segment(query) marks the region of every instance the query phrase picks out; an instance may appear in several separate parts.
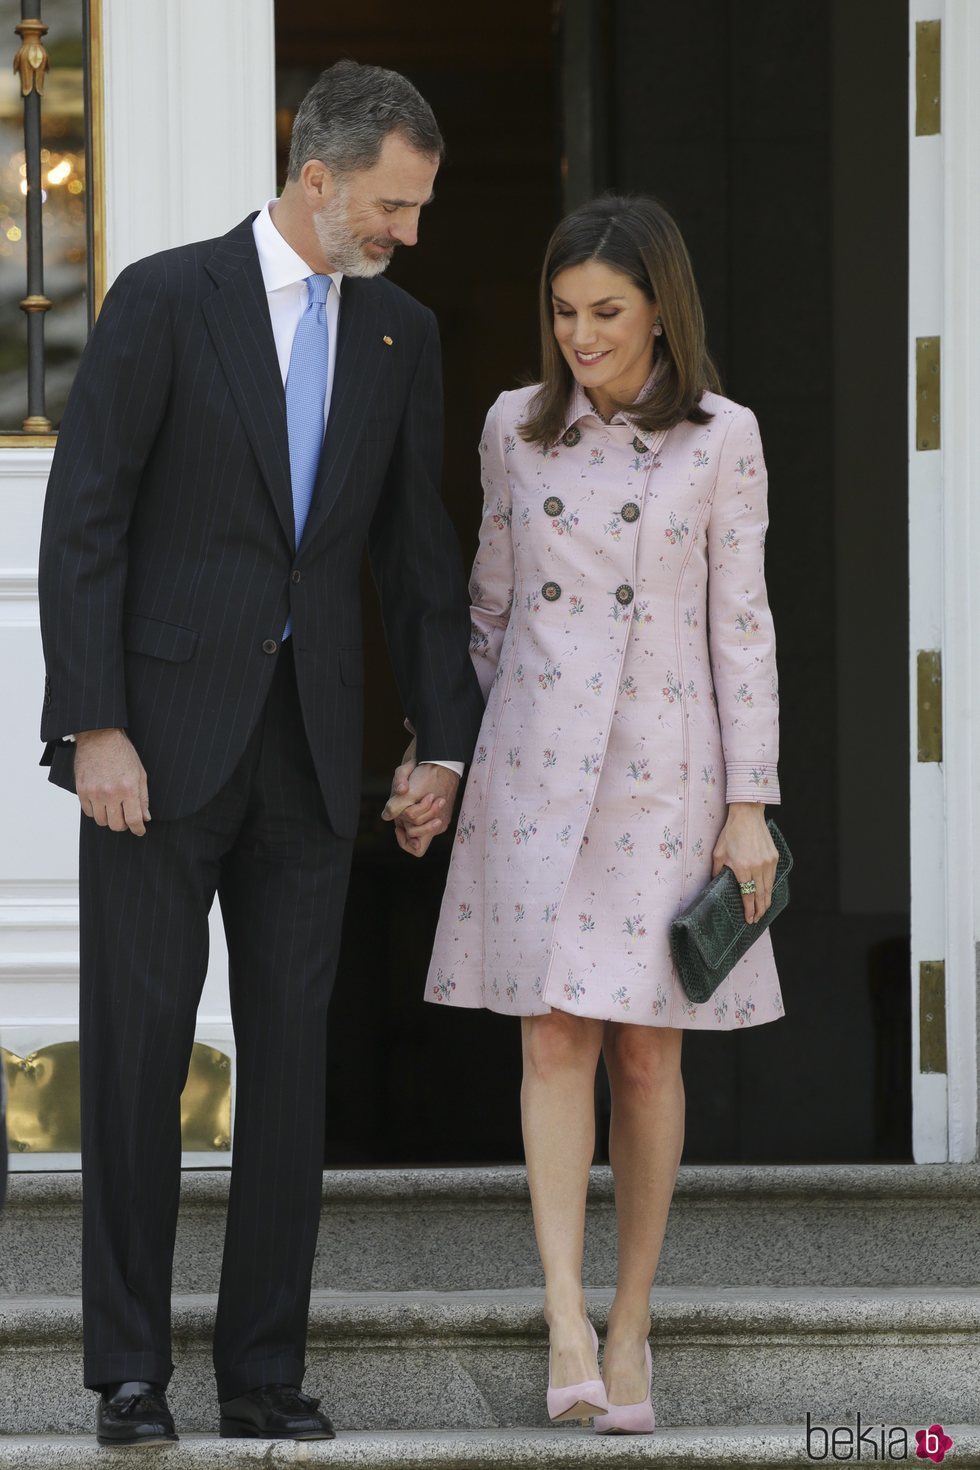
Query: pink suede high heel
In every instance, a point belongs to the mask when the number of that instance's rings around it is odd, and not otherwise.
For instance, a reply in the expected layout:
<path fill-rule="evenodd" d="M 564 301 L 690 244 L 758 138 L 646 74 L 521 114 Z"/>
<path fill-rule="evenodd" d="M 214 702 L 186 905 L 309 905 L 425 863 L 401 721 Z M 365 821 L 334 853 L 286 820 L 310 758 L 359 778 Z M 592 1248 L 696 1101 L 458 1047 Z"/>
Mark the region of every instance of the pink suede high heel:
<path fill-rule="evenodd" d="M 556 1388 L 551 1386 L 551 1351 L 549 1346 L 549 1384 L 547 1392 L 547 1405 L 550 1418 L 554 1423 L 578 1419 L 585 1424 L 596 1415 L 605 1415 L 608 1409 L 607 1395 L 601 1378 Z M 595 1350 L 598 1355 L 598 1339 L 594 1328 L 589 1324 Z"/>
<path fill-rule="evenodd" d="M 648 1379 L 648 1393 L 646 1399 L 639 1403 L 627 1405 L 617 1405 L 610 1402 L 608 1412 L 595 1422 L 594 1427 L 597 1433 L 639 1434 L 652 1432 L 655 1428 L 655 1416 L 652 1404 L 652 1358 L 649 1342 L 644 1342 L 645 1357 Z"/>

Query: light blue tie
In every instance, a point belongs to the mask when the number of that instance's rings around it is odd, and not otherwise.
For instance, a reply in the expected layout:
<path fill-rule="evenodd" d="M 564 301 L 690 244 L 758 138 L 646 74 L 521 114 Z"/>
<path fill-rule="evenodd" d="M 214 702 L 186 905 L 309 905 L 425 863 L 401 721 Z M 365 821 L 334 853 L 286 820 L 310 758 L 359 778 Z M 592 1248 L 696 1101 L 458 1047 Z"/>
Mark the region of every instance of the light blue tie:
<path fill-rule="evenodd" d="M 330 276 L 314 274 L 307 278 L 308 304 L 298 324 L 292 345 L 285 389 L 288 444 L 295 527 L 295 546 L 300 546 L 312 500 L 324 434 L 324 412 L 327 381 L 329 338 L 325 305 L 331 282 Z M 292 631 L 292 621 L 290 616 L 283 634 L 284 640 Z"/>

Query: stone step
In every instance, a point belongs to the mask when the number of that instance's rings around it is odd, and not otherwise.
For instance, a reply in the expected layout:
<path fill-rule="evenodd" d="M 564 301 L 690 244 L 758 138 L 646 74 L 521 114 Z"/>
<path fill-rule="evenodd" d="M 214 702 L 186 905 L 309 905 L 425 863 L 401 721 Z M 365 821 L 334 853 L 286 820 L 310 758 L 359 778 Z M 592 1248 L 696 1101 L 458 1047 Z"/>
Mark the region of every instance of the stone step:
<path fill-rule="evenodd" d="M 656 1289 L 653 1296 L 655 1396 L 659 1422 L 666 1427 L 805 1423 L 807 1412 L 823 1425 L 849 1424 L 859 1411 L 866 1424 L 980 1423 L 980 1288 L 889 1289 L 718 1288 Z M 315 1293 L 311 1304 L 307 1388 L 321 1397 L 339 1429 L 468 1430 L 545 1426 L 546 1338 L 539 1291 L 502 1291 L 462 1293 Z M 86 1431 L 92 1424 L 93 1398 L 80 1385 L 81 1310 L 78 1298 L 0 1300 L 0 1435 Z M 175 1373 L 171 1400 L 179 1423 L 187 1432 L 213 1429 L 217 1409 L 209 1353 L 215 1298 L 192 1295 L 174 1300 Z M 589 1293 L 593 1319 L 602 1333 L 611 1293 Z"/>
<path fill-rule="evenodd" d="M 293 1444 L 273 1442 L 224 1441 L 213 1435 L 188 1435 L 166 1450 L 164 1470 L 208 1470 L 212 1467 L 282 1466 L 320 1463 L 360 1470 L 520 1470 L 562 1470 L 566 1467 L 602 1465 L 603 1470 L 625 1470 L 654 1463 L 692 1470 L 713 1470 L 729 1466 L 747 1470 L 813 1466 L 802 1430 L 792 1426 L 720 1426 L 712 1429 L 658 1430 L 651 1436 L 599 1437 L 587 1429 L 561 1429 L 430 1432 L 353 1432 L 327 1443 Z M 92 1436 L 60 1437 L 0 1438 L 0 1470 L 104 1470 L 107 1452 L 99 1448 Z M 946 1432 L 954 1443 L 948 1464 L 958 1470 L 980 1468 L 980 1427 L 973 1425 L 946 1425 Z M 895 1466 L 896 1456 L 888 1457 L 887 1438 L 884 1458 L 870 1452 L 866 1440 L 860 1463 L 865 1467 Z M 915 1429 L 929 1426 L 906 1426 L 911 1463 L 915 1460 Z M 882 1426 L 875 1426 L 876 1444 L 881 1449 Z"/>
<path fill-rule="evenodd" d="M 783 1286 L 971 1285 L 980 1282 L 980 1165 L 872 1166 L 684 1167 L 680 1173 L 657 1280 L 660 1285 Z M 328 1172 L 324 1176 L 322 1217 L 314 1283 L 325 1290 L 340 1285 L 349 1291 L 482 1290 L 541 1285 L 523 1167 Z M 0 1218 L 0 1294 L 75 1294 L 80 1282 L 80 1175 L 53 1173 L 13 1175 L 6 1214 Z M 229 1171 L 186 1171 L 184 1175 L 173 1288 L 185 1293 L 217 1290 Z M 584 1279 L 593 1287 L 610 1286 L 616 1277 L 612 1179 L 607 1167 L 592 1171 Z"/>

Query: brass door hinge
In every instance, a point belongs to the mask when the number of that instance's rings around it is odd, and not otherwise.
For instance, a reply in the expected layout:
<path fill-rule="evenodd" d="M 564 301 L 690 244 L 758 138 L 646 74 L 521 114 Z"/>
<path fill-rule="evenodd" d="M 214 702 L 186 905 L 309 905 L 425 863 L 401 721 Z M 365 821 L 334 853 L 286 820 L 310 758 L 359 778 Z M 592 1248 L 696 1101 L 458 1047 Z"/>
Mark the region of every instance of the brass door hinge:
<path fill-rule="evenodd" d="M 919 974 L 919 1013 L 920 1073 L 945 1073 L 947 1069 L 946 1009 L 945 1000 L 945 962 L 941 961 L 920 961 Z"/>
<path fill-rule="evenodd" d="M 940 365 L 941 339 L 937 336 L 916 338 L 916 449 L 920 451 L 939 450 L 941 441 Z"/>
<path fill-rule="evenodd" d="M 916 118 L 915 131 L 917 136 L 935 135 L 941 132 L 941 20 L 918 22 L 916 26 Z"/>
<path fill-rule="evenodd" d="M 917 656 L 917 741 L 919 762 L 941 762 L 943 754 L 942 706 L 942 669 L 941 652 L 937 650 L 919 650 Z"/>

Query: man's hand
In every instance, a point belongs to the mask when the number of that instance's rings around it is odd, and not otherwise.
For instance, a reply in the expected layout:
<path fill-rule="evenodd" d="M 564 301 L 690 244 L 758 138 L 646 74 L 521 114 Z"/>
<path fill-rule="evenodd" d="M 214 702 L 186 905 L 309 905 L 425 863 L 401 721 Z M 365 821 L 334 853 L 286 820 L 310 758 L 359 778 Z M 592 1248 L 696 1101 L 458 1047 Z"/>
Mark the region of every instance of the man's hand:
<path fill-rule="evenodd" d="M 459 777 L 445 767 L 427 763 L 415 764 L 415 744 L 414 739 L 395 773 L 391 795 L 382 814 L 383 820 L 395 822 L 396 839 L 401 849 L 419 858 L 425 854 L 433 838 L 446 830 L 451 818 Z"/>
<path fill-rule="evenodd" d="M 105 729 L 83 732 L 77 735 L 74 765 L 76 789 L 83 813 L 99 825 L 117 832 L 129 831 L 140 837 L 146 833 L 145 823 L 151 820 L 148 802 L 147 776 L 135 749 L 122 729 Z"/>

